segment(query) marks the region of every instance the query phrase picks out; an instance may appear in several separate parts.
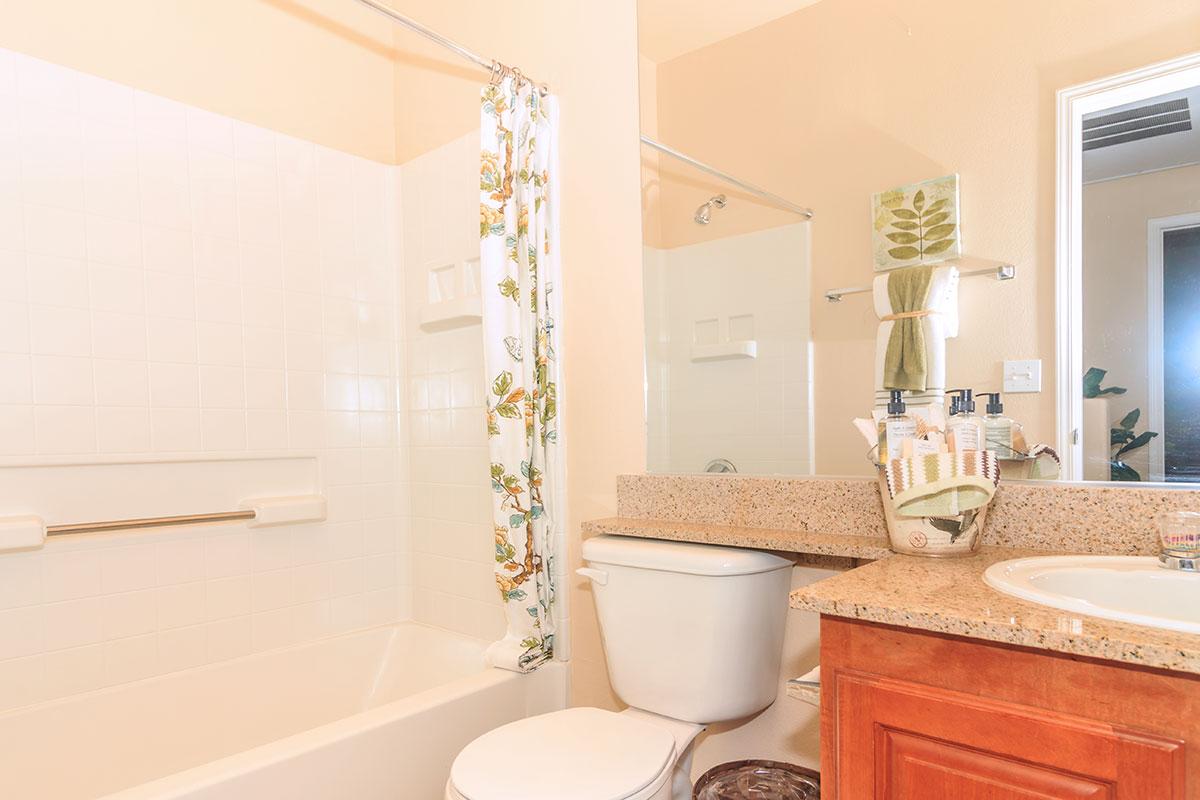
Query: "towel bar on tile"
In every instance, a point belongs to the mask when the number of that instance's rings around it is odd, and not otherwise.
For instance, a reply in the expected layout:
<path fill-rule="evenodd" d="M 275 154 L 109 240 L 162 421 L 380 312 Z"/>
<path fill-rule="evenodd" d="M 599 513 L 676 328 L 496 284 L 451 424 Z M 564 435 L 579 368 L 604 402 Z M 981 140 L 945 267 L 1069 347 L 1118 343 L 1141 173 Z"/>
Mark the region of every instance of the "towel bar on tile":
<path fill-rule="evenodd" d="M 75 534 L 111 532 L 125 530 L 242 521 L 252 528 L 324 521 L 327 516 L 327 501 L 323 495 L 303 495 L 253 498 L 243 501 L 240 509 L 231 511 L 48 525 L 40 516 L 32 515 L 0 517 L 0 551 L 35 549 L 42 546 L 47 537 Z"/>
<path fill-rule="evenodd" d="M 296 523 L 321 521 L 326 518 L 327 508 L 326 499 L 321 495 L 299 495 L 291 496 L 254 498 L 243 501 L 239 510 L 232 511 L 80 523 L 47 526 L 45 531 L 47 536 L 156 527 L 239 521 L 247 521 L 250 527 L 263 527 Z"/>
<path fill-rule="evenodd" d="M 1015 265 L 1003 263 L 998 265 L 972 270 L 959 271 L 960 277 L 990 276 L 1002 281 L 1015 279 Z M 864 287 L 850 287 L 827 290 L 824 295 L 829 302 L 840 302 L 844 296 L 854 294 L 869 293 L 873 290 L 871 286 Z"/>
<path fill-rule="evenodd" d="M 116 520 L 52 525 L 46 527 L 46 536 L 114 531 L 143 528 L 237 521 L 242 520 L 254 520 L 258 514 L 254 509 L 235 511 Z"/>

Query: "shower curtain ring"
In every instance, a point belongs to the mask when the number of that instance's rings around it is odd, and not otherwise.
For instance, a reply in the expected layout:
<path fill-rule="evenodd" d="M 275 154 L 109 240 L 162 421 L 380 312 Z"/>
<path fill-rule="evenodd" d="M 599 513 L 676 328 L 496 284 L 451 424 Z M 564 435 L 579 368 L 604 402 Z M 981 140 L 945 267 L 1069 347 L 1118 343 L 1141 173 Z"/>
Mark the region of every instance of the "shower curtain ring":
<path fill-rule="evenodd" d="M 519 68 L 513 67 L 510 72 L 514 79 L 514 85 L 518 88 L 527 81 L 522 74 Z"/>
<path fill-rule="evenodd" d="M 492 60 L 491 73 L 489 83 L 493 86 L 499 85 L 505 73 L 505 66 L 496 60 Z"/>

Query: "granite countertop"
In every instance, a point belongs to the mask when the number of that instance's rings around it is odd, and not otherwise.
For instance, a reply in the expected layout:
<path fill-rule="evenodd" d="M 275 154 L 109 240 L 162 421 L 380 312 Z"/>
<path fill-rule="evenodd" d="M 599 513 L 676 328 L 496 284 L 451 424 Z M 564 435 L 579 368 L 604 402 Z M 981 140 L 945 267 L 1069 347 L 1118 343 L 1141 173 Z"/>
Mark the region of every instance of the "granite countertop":
<path fill-rule="evenodd" d="M 1047 550 L 986 546 L 972 557 L 953 559 L 925 558 L 893 554 L 885 537 L 630 517 L 611 517 L 582 523 L 584 536 L 609 534 L 793 552 L 827 559 L 834 568 L 856 567 L 796 590 L 791 595 L 791 607 L 836 616 L 1145 666 L 1200 674 L 1200 636 L 1092 617 L 1048 607 L 1004 595 L 983 583 L 983 571 L 993 563 L 1013 558 L 1064 554 Z M 859 560 L 875 562 L 857 566 Z"/>
<path fill-rule="evenodd" d="M 974 556 L 957 559 L 939 559 L 895 555 L 808 585 L 791 593 L 791 607 L 836 616 L 1152 667 L 1200 674 L 1200 636 L 1108 620 L 1055 609 L 1014 598 L 994 590 L 983 582 L 983 571 L 993 563 L 1017 557 L 1057 555 L 1048 551 L 985 547 Z"/>
<path fill-rule="evenodd" d="M 775 550 L 822 556 L 833 556 L 857 559 L 880 559 L 893 555 L 886 539 L 875 536 L 822 533 L 800 530 L 731 526 L 705 523 L 622 517 L 612 517 L 584 522 L 582 528 L 584 535 L 613 534 L 638 537 Z"/>

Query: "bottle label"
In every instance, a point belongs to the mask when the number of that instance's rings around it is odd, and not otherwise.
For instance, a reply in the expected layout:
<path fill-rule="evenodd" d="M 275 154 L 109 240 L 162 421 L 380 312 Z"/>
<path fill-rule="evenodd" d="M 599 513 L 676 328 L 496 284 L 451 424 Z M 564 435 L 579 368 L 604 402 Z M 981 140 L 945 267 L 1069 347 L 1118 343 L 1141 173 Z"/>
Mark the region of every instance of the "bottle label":
<path fill-rule="evenodd" d="M 914 456 L 935 455 L 939 453 L 939 448 L 937 443 L 926 439 L 914 439 L 912 451 Z"/>
<path fill-rule="evenodd" d="M 951 426 L 950 430 L 954 437 L 955 447 L 956 451 L 975 450 L 980 449 L 980 430 L 978 425 L 973 422 L 963 422 Z"/>
<path fill-rule="evenodd" d="M 986 434 L 986 447 L 996 453 L 998 457 L 1003 458 L 1013 455 L 1012 426 L 1011 422 L 1005 421 L 995 421 L 993 422 L 985 422 Z"/>
<path fill-rule="evenodd" d="M 885 424 L 886 432 L 887 456 L 889 460 L 903 457 L 903 444 L 905 440 L 915 438 L 917 428 L 915 420 L 907 419 L 889 420 Z"/>

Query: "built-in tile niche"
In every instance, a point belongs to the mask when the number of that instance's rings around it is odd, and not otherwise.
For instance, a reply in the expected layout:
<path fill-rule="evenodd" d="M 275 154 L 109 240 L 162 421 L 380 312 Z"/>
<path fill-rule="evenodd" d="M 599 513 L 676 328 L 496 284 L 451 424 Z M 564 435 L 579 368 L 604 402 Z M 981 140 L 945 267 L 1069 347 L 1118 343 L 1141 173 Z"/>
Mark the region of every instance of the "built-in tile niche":
<path fill-rule="evenodd" d="M 481 323 L 482 317 L 482 299 L 480 293 L 480 262 L 479 257 L 458 262 L 436 264 L 428 268 L 427 301 L 420 310 L 420 326 L 422 330 L 431 332 L 453 329 Z"/>
<path fill-rule="evenodd" d="M 692 362 L 714 362 L 757 358 L 757 342 L 754 337 L 754 314 L 741 314 L 696 320 L 693 325 L 693 340 L 690 357 Z"/>

